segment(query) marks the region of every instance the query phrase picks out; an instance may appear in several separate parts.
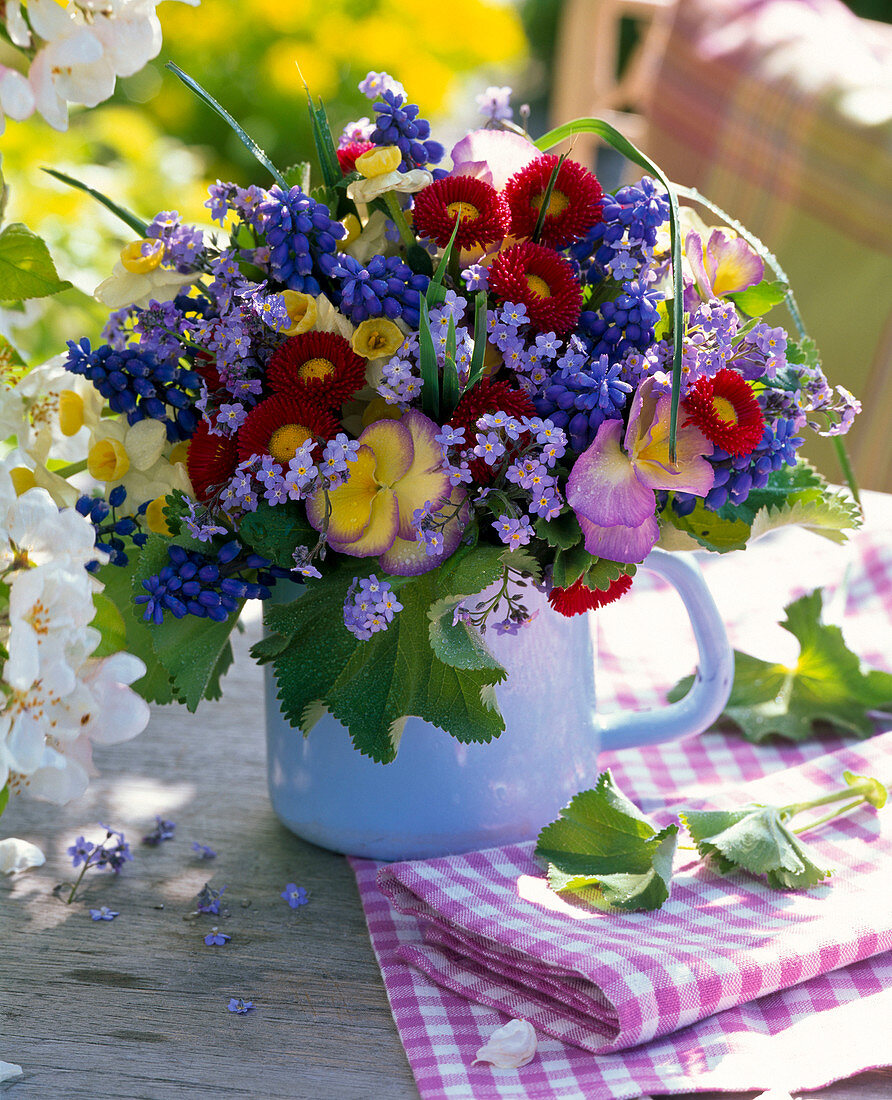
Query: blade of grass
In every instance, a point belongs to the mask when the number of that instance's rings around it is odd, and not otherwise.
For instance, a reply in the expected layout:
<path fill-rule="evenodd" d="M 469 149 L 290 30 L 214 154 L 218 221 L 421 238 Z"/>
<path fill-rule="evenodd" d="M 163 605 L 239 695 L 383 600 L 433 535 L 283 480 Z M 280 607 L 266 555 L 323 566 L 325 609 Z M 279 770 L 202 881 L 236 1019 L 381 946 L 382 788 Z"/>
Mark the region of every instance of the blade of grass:
<path fill-rule="evenodd" d="M 91 196 L 132 229 L 138 237 L 145 238 L 148 227 L 146 223 L 130 212 L 100 192 L 77 179 L 55 169 L 43 167 L 42 171 L 68 186 L 78 189 Z"/>
<path fill-rule="evenodd" d="M 464 392 L 468 392 L 479 380 L 483 374 L 486 347 L 487 305 L 487 295 L 485 290 L 479 290 L 475 297 L 474 346 L 469 373 L 469 377 Z"/>
<path fill-rule="evenodd" d="M 458 403 L 460 395 L 460 386 L 456 361 L 456 328 L 454 318 L 450 317 L 447 333 L 445 356 L 445 360 L 442 377 L 442 396 L 441 411 L 444 419 L 450 416 Z"/>
<path fill-rule="evenodd" d="M 670 209 L 670 232 L 673 278 L 673 356 L 671 409 L 669 439 L 669 457 L 671 462 L 676 463 L 676 443 L 684 329 L 683 289 L 677 189 L 660 168 L 610 124 L 600 119 L 580 118 L 551 130 L 536 141 L 536 146 L 544 151 L 577 134 L 585 133 L 596 134 L 629 159 L 659 179 L 668 192 Z"/>
<path fill-rule="evenodd" d="M 245 146 L 270 173 L 281 188 L 287 192 L 289 188 L 284 178 L 261 147 L 257 144 L 237 122 L 227 110 L 196 81 L 173 62 L 169 61 L 164 66 L 171 71 L 199 98 L 214 110 L 233 130 Z"/>
<path fill-rule="evenodd" d="M 430 327 L 428 307 L 423 295 L 420 299 L 419 349 L 419 364 L 422 382 L 422 406 L 425 413 L 433 419 L 438 419 L 440 403 L 438 364 Z"/>

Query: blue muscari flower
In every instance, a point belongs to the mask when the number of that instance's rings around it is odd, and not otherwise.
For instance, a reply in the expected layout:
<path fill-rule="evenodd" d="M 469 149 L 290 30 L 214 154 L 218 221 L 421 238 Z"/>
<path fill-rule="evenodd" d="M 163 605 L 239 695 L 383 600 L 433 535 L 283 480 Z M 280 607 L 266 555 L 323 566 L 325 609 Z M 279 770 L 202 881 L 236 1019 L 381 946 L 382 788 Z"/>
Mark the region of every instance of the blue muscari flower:
<path fill-rule="evenodd" d="M 170 612 L 176 619 L 191 615 L 223 622 L 236 610 L 240 599 L 268 599 L 271 594 L 270 587 L 278 578 L 290 576 L 289 571 L 272 565 L 269 560 L 255 553 L 242 554 L 242 549 L 237 540 L 231 540 L 219 550 L 203 552 L 189 550 L 175 543 L 168 546 L 168 563 L 156 574 L 142 581 L 145 592 L 133 598 L 135 603 L 145 605 L 144 620 L 160 625 L 166 612 Z M 245 570 L 257 570 L 257 581 L 250 581 L 241 574 Z"/>
<path fill-rule="evenodd" d="M 305 194 L 298 185 L 286 192 L 275 184 L 247 221 L 264 234 L 270 250 L 268 266 L 272 278 L 293 290 L 317 296 L 322 291 L 317 277 L 318 272 L 328 275 L 335 262 L 337 241 L 345 235 L 345 228 L 330 216 L 328 207 Z"/>
<path fill-rule="evenodd" d="M 571 247 L 570 254 L 587 273 L 590 282 L 601 281 L 609 272 L 609 265 L 617 252 L 625 251 L 640 264 L 648 261 L 657 237 L 658 228 L 669 219 L 669 205 L 667 197 L 650 177 L 643 177 L 639 183 L 622 187 L 613 195 L 605 195 L 602 206 L 602 219 L 578 242 Z"/>
<path fill-rule="evenodd" d="M 78 342 L 68 341 L 69 354 L 65 365 L 70 372 L 87 377 L 107 401 L 112 411 L 126 416 L 131 425 L 148 417 L 165 423 L 168 439 L 173 442 L 190 438 L 198 424 L 198 415 L 192 407 L 200 389 L 200 377 L 196 372 L 180 366 L 175 359 L 161 359 L 152 353 L 132 346 L 121 350 L 105 345 L 92 349 L 89 339 L 85 337 Z"/>
<path fill-rule="evenodd" d="M 603 302 L 595 311 L 584 311 L 580 317 L 580 330 L 588 345 L 593 356 L 607 355 L 611 364 L 619 363 L 630 351 L 644 351 L 653 343 L 655 328 L 659 320 L 656 304 L 662 296 L 641 280 L 623 282 L 622 292 L 614 299 Z"/>
<path fill-rule="evenodd" d="M 391 320 L 402 318 L 411 328 L 417 328 L 420 320 L 420 295 L 426 292 L 429 282 L 428 276 L 416 274 L 397 256 L 386 257 L 379 255 L 373 256 L 365 267 L 349 255 L 341 254 L 331 273 L 340 287 L 339 308 L 356 325 L 367 319 L 384 316 Z"/>
<path fill-rule="evenodd" d="M 593 440 L 604 419 L 616 419 L 622 416 L 633 387 L 622 379 L 622 367 L 618 364 L 611 364 L 605 353 L 597 359 L 580 366 L 572 361 L 552 375 L 541 394 L 532 399 L 538 414 L 567 431 L 571 447 L 578 452 L 584 451 Z"/>
<path fill-rule="evenodd" d="M 140 548 L 145 545 L 148 535 L 139 528 L 133 516 L 118 517 L 114 512 L 126 502 L 127 490 L 122 484 L 111 489 L 107 500 L 83 494 L 76 502 L 75 507 L 78 512 L 90 520 L 96 533 L 96 547 L 109 555 L 109 564 L 123 567 L 128 564 L 127 541 Z M 86 568 L 93 573 L 100 568 L 100 562 L 96 560 L 88 563 Z M 146 500 L 137 508 L 137 514 L 143 515 L 151 502 Z"/>
<path fill-rule="evenodd" d="M 765 427 L 762 439 L 754 451 L 748 455 L 732 456 L 718 447 L 708 459 L 714 466 L 715 476 L 713 486 L 704 499 L 704 506 L 711 510 L 718 510 L 726 504 L 739 505 L 745 502 L 751 491 L 765 488 L 771 473 L 785 465 L 796 466 L 797 450 L 804 442 L 803 438 L 795 435 L 795 420 L 781 417 Z M 678 493 L 673 496 L 673 508 L 680 515 L 689 515 L 696 503 L 696 498 L 688 494 Z"/>
<path fill-rule="evenodd" d="M 445 154 L 445 148 L 438 142 L 430 140 L 430 123 L 418 117 L 419 107 L 413 104 L 407 104 L 403 95 L 388 89 L 381 93 L 382 102 L 375 102 L 374 109 L 378 114 L 376 127 L 372 132 L 369 139 L 373 144 L 380 146 L 397 145 L 403 154 L 403 159 L 399 167 L 403 172 L 439 162 Z"/>

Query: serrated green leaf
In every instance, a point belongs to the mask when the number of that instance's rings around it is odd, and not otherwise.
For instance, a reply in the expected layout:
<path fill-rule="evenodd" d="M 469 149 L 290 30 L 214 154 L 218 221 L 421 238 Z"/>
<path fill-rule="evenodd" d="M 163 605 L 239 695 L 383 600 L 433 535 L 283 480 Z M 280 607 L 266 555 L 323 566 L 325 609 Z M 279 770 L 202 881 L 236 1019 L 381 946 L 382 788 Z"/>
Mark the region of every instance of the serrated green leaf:
<path fill-rule="evenodd" d="M 0 300 L 19 301 L 53 295 L 71 287 L 71 283 L 59 278 L 48 249 L 44 241 L 21 223 L 12 223 L 0 231 Z"/>
<path fill-rule="evenodd" d="M 483 591 L 498 580 L 503 574 L 504 567 L 505 547 L 486 545 L 474 547 L 462 547 L 436 570 L 438 596 L 464 598 Z"/>
<path fill-rule="evenodd" d="M 742 291 L 725 294 L 747 317 L 760 317 L 766 313 L 775 306 L 783 302 L 789 289 L 786 283 L 779 281 L 773 281 L 764 280 L 758 284 Z"/>
<path fill-rule="evenodd" d="M 846 646 L 840 627 L 825 625 L 821 620 L 823 599 L 821 590 L 815 590 L 785 607 L 787 617 L 780 625 L 794 635 L 800 643 L 800 654 L 794 667 L 790 668 L 735 651 L 735 676 L 730 697 L 722 717 L 734 723 L 748 740 L 759 742 L 774 734 L 795 741 L 803 741 L 813 735 L 815 722 L 825 722 L 840 730 L 862 737 L 872 736 L 875 727 L 867 712 L 892 706 L 892 674 L 879 670 L 865 670 L 857 656 Z M 670 700 L 681 699 L 693 682 L 689 676 L 669 692 Z"/>
<path fill-rule="evenodd" d="M 493 669 L 504 673 L 504 669 L 490 652 L 483 641 L 478 630 L 463 621 L 454 622 L 454 611 L 464 598 L 451 596 L 436 601 L 429 609 L 428 616 L 430 621 L 429 636 L 433 652 L 442 662 L 454 668 L 465 669 Z"/>
<path fill-rule="evenodd" d="M 311 167 L 310 162 L 304 161 L 290 166 L 283 170 L 282 175 L 288 188 L 298 185 L 305 194 L 309 194 L 311 190 Z"/>
<path fill-rule="evenodd" d="M 178 620 L 167 614 L 161 624 L 147 624 L 155 656 L 169 676 L 174 697 L 193 712 L 208 692 L 219 691 L 219 670 L 231 664 L 229 637 L 239 614 L 234 613 L 220 623 L 190 615 Z M 157 535 L 150 535 L 140 557 L 133 579 L 134 595 L 142 591 L 141 581 L 156 573 L 167 563 L 169 540 Z"/>
<path fill-rule="evenodd" d="M 677 827 L 673 825 L 659 831 L 617 787 L 608 771 L 599 776 L 596 786 L 577 795 L 561 810 L 559 818 L 541 830 L 537 839 L 536 854 L 549 863 L 548 880 L 554 889 L 572 889 L 600 908 L 629 910 L 658 909 L 669 895 L 672 863 L 676 842 Z"/>
<path fill-rule="evenodd" d="M 535 582 L 540 581 L 542 571 L 541 564 L 533 553 L 523 547 L 519 547 L 513 550 L 503 550 L 501 559 L 506 567 L 530 577 Z"/>
<path fill-rule="evenodd" d="M 269 630 L 293 644 L 268 643 L 257 652 L 274 663 L 283 713 L 292 723 L 308 732 L 307 722 L 320 714 L 320 704 L 347 727 L 358 750 L 383 763 L 393 759 L 396 751 L 396 734 L 401 717 L 415 716 L 436 725 L 462 741 L 488 741 L 505 727 L 491 688 L 505 677 L 504 671 L 498 667 L 457 670 L 440 659 L 430 645 L 428 609 L 463 572 L 470 578 L 471 566 L 458 561 L 445 582 L 439 568 L 402 584 L 398 593 L 403 608 L 387 629 L 362 643 L 343 626 L 342 606 L 354 577 L 368 573 L 372 565 L 346 564 L 308 588 L 304 596 L 285 607 L 268 606 L 266 621 Z"/>
<path fill-rule="evenodd" d="M 593 560 L 591 555 L 581 543 L 572 546 L 565 550 L 560 549 L 556 551 L 552 571 L 552 581 L 554 586 L 566 589 L 576 582 L 592 566 Z"/>
<path fill-rule="evenodd" d="M 259 501 L 256 511 L 248 513 L 239 521 L 239 538 L 256 552 L 265 557 L 281 568 L 292 568 L 294 564 L 293 552 L 298 546 L 311 547 L 315 545 L 319 535 L 309 524 L 304 515 L 292 504 L 283 504 L 274 507 Z"/>
<path fill-rule="evenodd" d="M 844 497 L 842 492 L 830 495 L 821 494 L 808 497 L 803 494 L 781 506 L 762 508 L 753 521 L 750 537 L 754 540 L 781 527 L 791 525 L 802 527 L 837 543 L 847 542 L 846 532 L 861 525 L 861 513 L 857 505 Z"/>
<path fill-rule="evenodd" d="M 766 875 L 768 884 L 774 888 L 803 889 L 816 885 L 832 873 L 816 865 L 808 848 L 783 822 L 780 809 L 774 806 L 752 805 L 737 810 L 727 811 L 681 811 L 680 816 L 694 840 L 701 857 L 709 859 L 722 874 L 737 868 L 755 876 Z"/>
<path fill-rule="evenodd" d="M 567 550 L 581 542 L 583 538 L 583 534 L 575 513 L 569 509 L 550 520 L 540 517 L 536 519 L 534 526 L 537 536 L 556 549 Z"/>
<path fill-rule="evenodd" d="M 637 571 L 636 565 L 612 561 L 604 558 L 596 558 L 584 575 L 584 583 L 592 591 L 605 591 L 617 580 L 623 576 L 634 576 Z"/>
<path fill-rule="evenodd" d="M 816 344 L 811 338 L 803 336 L 799 342 L 788 341 L 785 357 L 788 363 L 798 366 L 802 365 L 812 368 L 816 367 L 820 364 L 820 360 Z"/>
<path fill-rule="evenodd" d="M 693 510 L 686 516 L 679 515 L 669 506 L 662 513 L 664 524 L 661 529 L 659 547 L 671 550 L 689 548 L 688 541 L 692 540 L 704 548 L 722 553 L 745 548 L 750 535 L 750 526 L 742 519 L 728 519 L 717 513 L 706 508 L 702 501 L 698 500 Z M 675 538 L 674 531 L 688 536 L 688 540 Z"/>

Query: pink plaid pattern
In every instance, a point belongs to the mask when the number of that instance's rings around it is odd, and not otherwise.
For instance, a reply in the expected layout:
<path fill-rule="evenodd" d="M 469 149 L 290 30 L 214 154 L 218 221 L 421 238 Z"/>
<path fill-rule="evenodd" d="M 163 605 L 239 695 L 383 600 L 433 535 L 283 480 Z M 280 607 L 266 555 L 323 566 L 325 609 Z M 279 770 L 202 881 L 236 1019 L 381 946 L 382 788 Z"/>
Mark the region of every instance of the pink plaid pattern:
<path fill-rule="evenodd" d="M 396 866 L 353 860 L 371 935 L 399 1030 L 423 1098 L 623 1100 L 649 1093 L 817 1088 L 864 1070 L 892 1064 L 892 1034 L 878 1023 L 892 1013 L 892 888 L 889 884 L 890 811 L 876 816 L 868 809 L 827 826 L 808 840 L 835 874 L 829 884 L 803 894 L 778 893 L 742 876 L 717 877 L 680 857 L 672 898 L 658 914 L 595 915 L 544 893 L 530 844 Z M 837 585 L 837 610 L 849 643 L 871 662 L 889 667 L 892 644 L 892 501 L 869 494 L 867 512 L 872 525 L 842 548 L 796 531 L 763 540 L 744 554 L 709 559 L 705 569 L 735 644 L 767 656 L 790 657 L 785 631 L 767 630 L 788 600 L 818 584 Z M 649 813 L 674 804 L 717 805 L 740 796 L 776 804 L 839 785 L 842 769 L 892 778 L 892 733 L 858 743 L 831 737 L 801 745 L 751 745 L 730 733 L 712 732 L 683 742 L 601 755 L 619 783 Z M 599 684 L 599 704 L 642 706 L 658 702 L 666 686 L 691 668 L 693 650 L 676 636 L 648 662 L 646 684 L 634 650 L 675 598 L 642 577 L 632 595 L 602 613 L 600 668 L 610 670 L 609 685 Z M 509 1017 L 526 1016 L 541 1035 L 537 1057 L 522 1070 L 500 1073 L 471 1063 L 478 1046 Z M 400 912 L 375 884 L 379 871 L 386 887 L 409 912 Z"/>

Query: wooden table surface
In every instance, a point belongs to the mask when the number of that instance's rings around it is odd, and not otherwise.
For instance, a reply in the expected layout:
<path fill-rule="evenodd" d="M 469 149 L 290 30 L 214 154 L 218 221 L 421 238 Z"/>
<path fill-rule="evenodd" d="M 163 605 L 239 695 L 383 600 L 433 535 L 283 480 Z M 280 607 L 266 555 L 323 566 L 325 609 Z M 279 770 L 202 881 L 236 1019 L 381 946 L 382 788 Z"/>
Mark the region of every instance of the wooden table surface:
<path fill-rule="evenodd" d="M 157 708 L 148 729 L 137 740 L 96 753 L 101 773 L 81 800 L 64 808 L 15 798 L 2 819 L 2 835 L 20 836 L 40 845 L 48 856 L 45 866 L 0 881 L 0 1059 L 21 1064 L 26 1075 L 0 1087 L 13 1100 L 125 1098 L 147 1100 L 205 1096 L 347 1100 L 396 1100 L 419 1096 L 398 1036 L 366 929 L 353 875 L 344 858 L 304 843 L 285 830 L 272 813 L 266 794 L 261 674 L 246 653 L 259 628 L 254 620 L 236 641 L 237 659 L 220 702 L 203 704 L 195 716 L 180 708 Z M 54 885 L 73 876 L 66 850 L 79 834 L 101 840 L 100 821 L 125 832 L 136 856 L 117 877 L 105 871 L 89 872 L 79 897 L 69 906 L 53 893 Z M 843 1100 L 890 1100 L 892 1072 L 874 1072 L 803 1096 Z M 206 882 L 227 887 L 222 917 L 193 917 L 195 895 Z M 176 837 L 154 848 L 138 843 L 160 814 L 177 822 Z M 290 881 L 307 888 L 310 903 L 292 911 L 279 895 Z M 215 923 L 233 939 L 224 947 L 206 947 L 202 939 Z M 256 1011 L 241 1017 L 226 1010 L 231 996 L 254 1000 Z M 92 922 L 88 910 L 105 904 L 121 913 L 113 922 Z M 203 863 L 190 850 L 194 840 L 217 850 L 217 859 Z"/>

